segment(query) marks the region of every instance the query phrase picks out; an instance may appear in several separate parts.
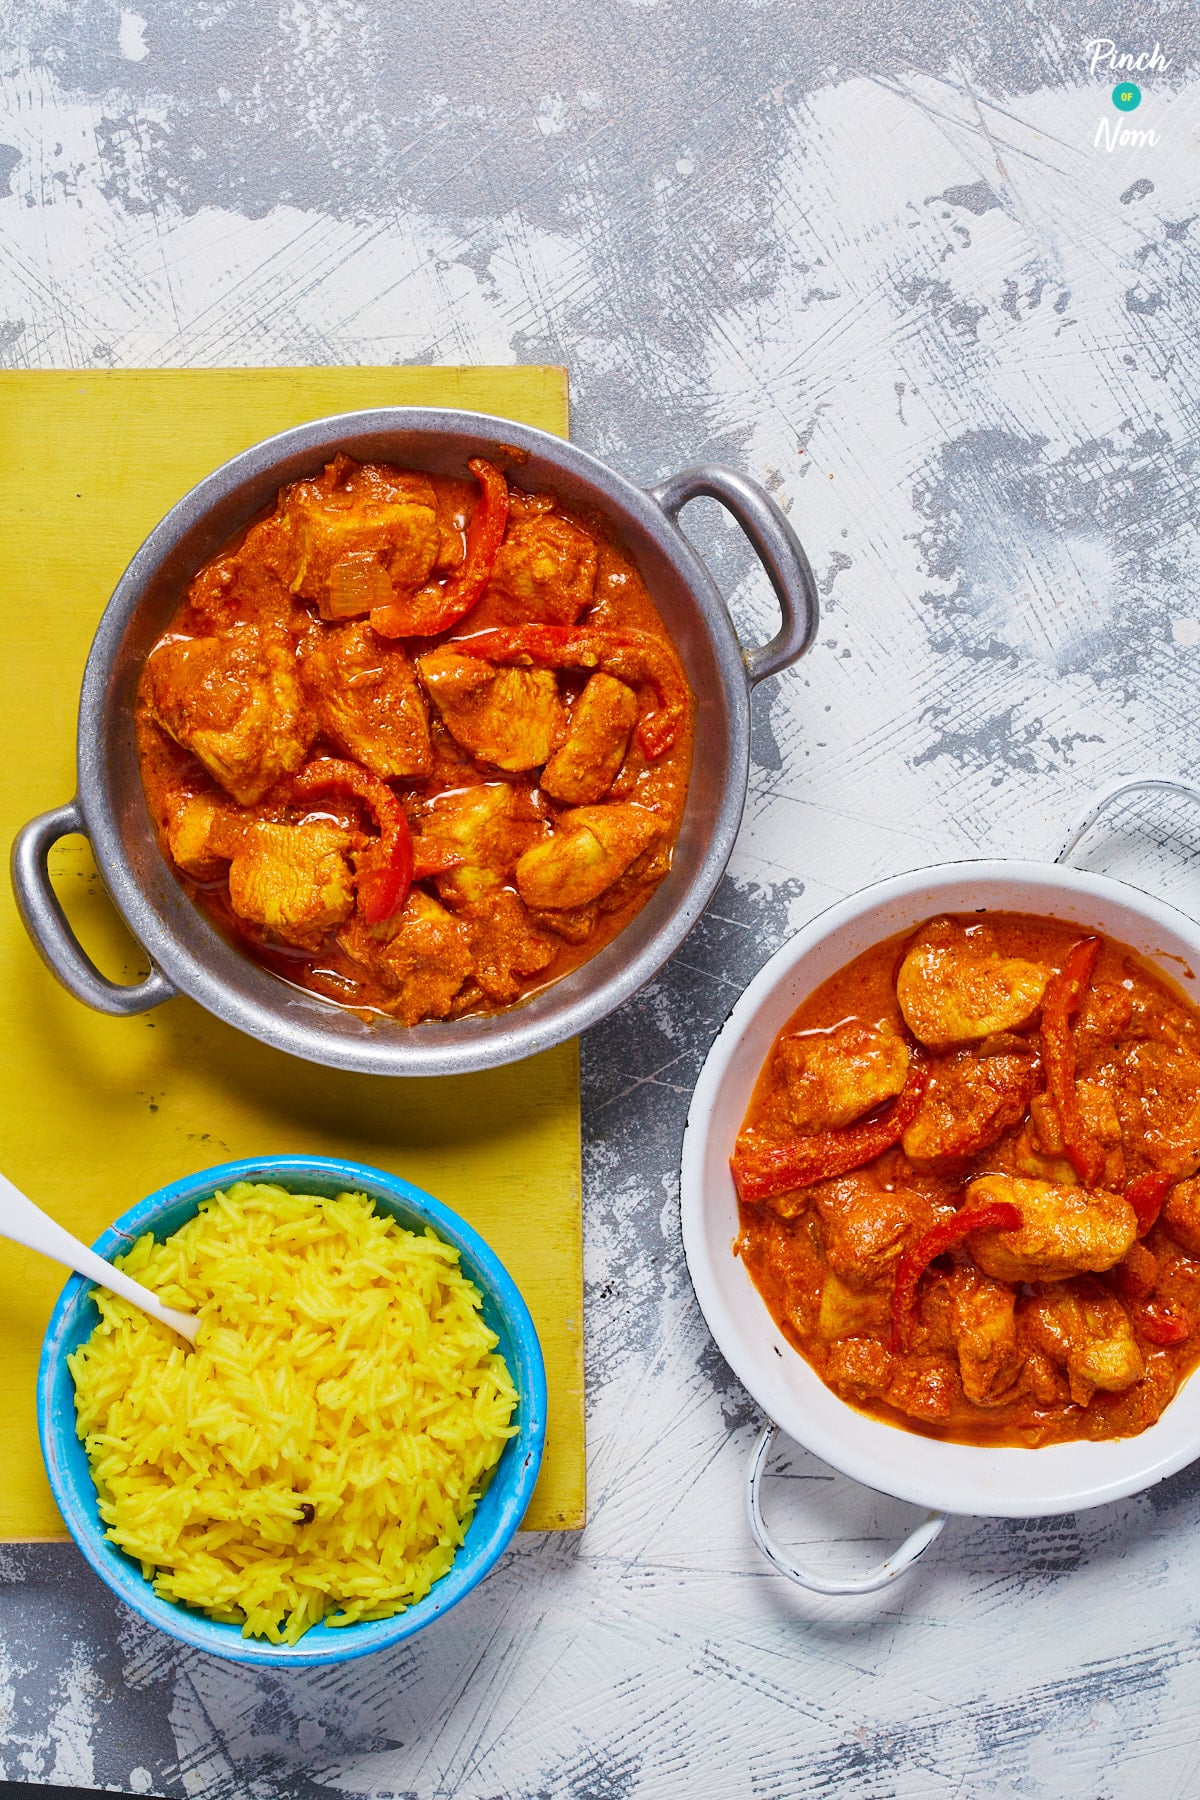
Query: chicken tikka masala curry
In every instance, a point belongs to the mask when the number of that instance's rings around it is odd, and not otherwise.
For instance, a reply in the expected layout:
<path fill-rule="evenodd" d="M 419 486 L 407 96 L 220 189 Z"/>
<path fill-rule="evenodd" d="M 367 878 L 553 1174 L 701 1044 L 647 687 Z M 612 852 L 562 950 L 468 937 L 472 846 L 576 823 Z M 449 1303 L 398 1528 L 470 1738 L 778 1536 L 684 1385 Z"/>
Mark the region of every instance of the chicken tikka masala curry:
<path fill-rule="evenodd" d="M 520 491 L 488 460 L 472 459 L 466 480 L 337 457 L 320 475 L 282 488 L 274 508 L 199 571 L 141 674 L 136 717 L 143 782 L 162 848 L 188 892 L 226 933 L 279 975 L 360 1013 L 388 1015 L 405 1024 L 502 1010 L 569 972 L 611 940 L 643 905 L 668 870 L 685 800 L 692 748 L 692 699 L 680 662 L 636 569 L 594 524 L 569 514 L 551 494 Z"/>
<path fill-rule="evenodd" d="M 731 1161 L 741 1209 L 736 1247 L 780 1329 L 829 1387 L 858 1409 L 908 1429 L 954 1441 L 1019 1446 L 1131 1436 L 1155 1422 L 1200 1353 L 1200 1013 L 1126 946 L 1048 917 L 997 913 L 942 918 L 869 949 L 819 987 L 787 1022 L 763 1068 Z"/>

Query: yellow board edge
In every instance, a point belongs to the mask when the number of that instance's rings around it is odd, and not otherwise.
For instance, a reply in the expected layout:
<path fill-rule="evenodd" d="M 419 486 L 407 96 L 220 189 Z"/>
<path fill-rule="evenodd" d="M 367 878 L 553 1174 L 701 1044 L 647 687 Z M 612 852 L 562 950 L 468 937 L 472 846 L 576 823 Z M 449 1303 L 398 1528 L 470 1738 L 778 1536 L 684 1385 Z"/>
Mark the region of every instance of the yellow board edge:
<path fill-rule="evenodd" d="M 0 987 L 0 1168 L 86 1242 L 145 1193 L 213 1162 L 289 1150 L 346 1156 L 406 1175 L 466 1217 L 502 1257 L 531 1306 L 546 1358 L 550 1397 L 546 1456 L 524 1529 L 579 1529 L 586 1514 L 578 1047 L 574 1042 L 509 1068 L 439 1081 L 395 1082 L 302 1064 L 228 1029 L 182 998 L 132 1022 L 97 1016 L 61 990 L 31 949 L 6 886 L 0 897 L 0 953 L 8 979 Z M 253 442 L 317 417 L 387 405 L 445 406 L 494 414 L 567 436 L 567 371 L 557 367 L 483 368 L 346 368 L 0 372 L 0 596 L 18 649 L 0 673 L 0 812 L 8 842 L 24 821 L 74 793 L 75 714 L 80 678 L 97 620 L 126 563 L 155 522 L 199 479 Z M 0 1240 L 0 1436 L 8 1478 L 0 1487 L 0 1541 L 58 1541 L 68 1536 L 49 1495 L 36 1439 L 33 1386 L 44 1323 L 63 1282 L 61 1269 Z M 84 944 L 113 978 L 131 980 L 147 966 L 108 902 L 85 841 L 72 838 L 56 848 L 51 865 L 55 886 Z"/>

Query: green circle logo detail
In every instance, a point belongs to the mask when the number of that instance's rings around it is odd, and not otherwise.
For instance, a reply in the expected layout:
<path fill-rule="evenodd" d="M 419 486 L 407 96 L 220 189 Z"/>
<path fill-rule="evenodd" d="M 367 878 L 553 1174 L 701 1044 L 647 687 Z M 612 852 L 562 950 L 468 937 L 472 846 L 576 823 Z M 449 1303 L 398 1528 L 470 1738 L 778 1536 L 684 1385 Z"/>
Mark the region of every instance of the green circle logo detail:
<path fill-rule="evenodd" d="M 1117 109 L 1126 112 L 1132 111 L 1141 103 L 1141 91 L 1135 84 L 1125 83 L 1117 86 L 1112 93 L 1112 102 Z"/>

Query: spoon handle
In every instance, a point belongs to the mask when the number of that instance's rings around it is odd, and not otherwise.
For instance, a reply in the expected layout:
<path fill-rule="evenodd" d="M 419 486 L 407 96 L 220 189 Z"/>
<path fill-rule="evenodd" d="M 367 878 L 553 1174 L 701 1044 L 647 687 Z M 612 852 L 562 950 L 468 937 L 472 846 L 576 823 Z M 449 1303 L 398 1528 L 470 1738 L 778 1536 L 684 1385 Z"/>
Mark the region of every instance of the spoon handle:
<path fill-rule="evenodd" d="M 165 1306 L 150 1290 L 110 1264 L 77 1239 L 31 1201 L 4 1176 L 0 1174 L 0 1235 L 46 1256 L 126 1299 L 194 1344 L 199 1323 L 198 1317 Z"/>

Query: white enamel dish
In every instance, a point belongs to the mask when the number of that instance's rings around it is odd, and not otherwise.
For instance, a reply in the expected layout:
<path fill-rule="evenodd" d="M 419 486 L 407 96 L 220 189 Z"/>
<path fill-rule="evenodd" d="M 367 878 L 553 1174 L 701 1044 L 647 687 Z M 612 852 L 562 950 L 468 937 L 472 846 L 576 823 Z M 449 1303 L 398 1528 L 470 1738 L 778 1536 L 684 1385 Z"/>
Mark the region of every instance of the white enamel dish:
<path fill-rule="evenodd" d="M 921 869 L 876 884 L 820 914 L 774 956 L 747 987 L 711 1048 L 692 1099 L 682 1152 L 682 1232 L 689 1270 L 706 1322 L 727 1362 L 771 1422 L 836 1469 L 877 1490 L 945 1513 L 1031 1517 L 1071 1512 L 1117 1500 L 1161 1481 L 1200 1456 L 1200 1378 L 1187 1380 L 1156 1424 L 1136 1437 L 1106 1442 L 1078 1442 L 1035 1449 L 978 1447 L 935 1440 L 867 1417 L 838 1398 L 785 1339 L 733 1249 L 739 1211 L 728 1160 L 757 1079 L 778 1032 L 809 993 L 862 951 L 939 913 L 1002 910 L 1054 916 L 1126 943 L 1200 1004 L 1200 926 L 1173 908 L 1114 879 L 1052 864 L 979 860 Z M 827 1584 L 788 1567 L 787 1573 L 822 1591 L 860 1591 L 887 1583 L 935 1537 L 941 1522 L 929 1521 L 909 1543 L 899 1567 L 894 1559 L 862 1582 Z M 752 1530 L 771 1560 L 785 1564 L 762 1527 L 756 1490 L 774 1433 L 769 1426 L 756 1447 L 749 1492 Z M 1141 780 L 1108 789 L 1068 841 L 1071 849 L 1104 804 Z"/>

